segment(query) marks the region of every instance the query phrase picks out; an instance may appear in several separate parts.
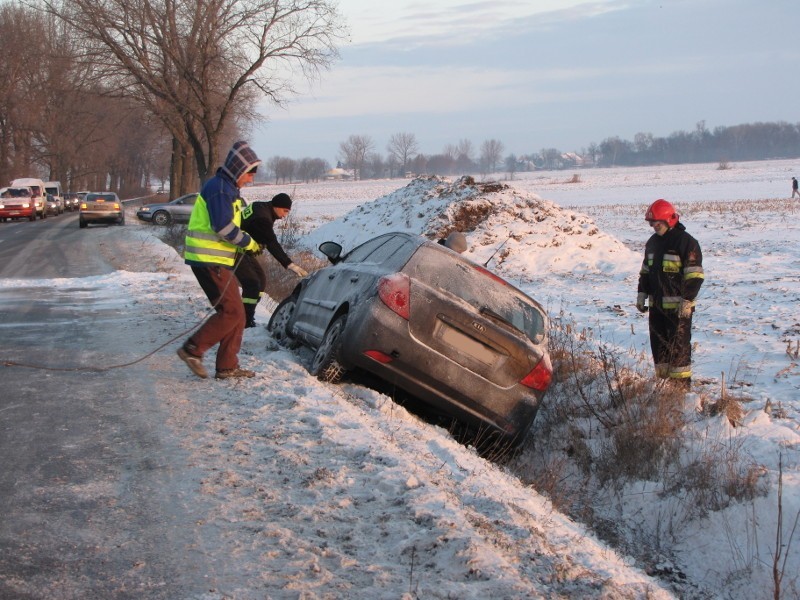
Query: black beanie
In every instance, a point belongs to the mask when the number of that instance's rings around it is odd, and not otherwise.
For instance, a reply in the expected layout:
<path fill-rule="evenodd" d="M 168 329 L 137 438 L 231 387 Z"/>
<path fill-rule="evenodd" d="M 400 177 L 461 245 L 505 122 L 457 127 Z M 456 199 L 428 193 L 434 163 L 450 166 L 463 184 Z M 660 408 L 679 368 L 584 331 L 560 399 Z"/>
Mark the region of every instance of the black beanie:
<path fill-rule="evenodd" d="M 280 208 L 291 209 L 292 205 L 292 201 L 289 195 L 285 193 L 279 193 L 273 197 L 271 202 L 273 207 Z"/>

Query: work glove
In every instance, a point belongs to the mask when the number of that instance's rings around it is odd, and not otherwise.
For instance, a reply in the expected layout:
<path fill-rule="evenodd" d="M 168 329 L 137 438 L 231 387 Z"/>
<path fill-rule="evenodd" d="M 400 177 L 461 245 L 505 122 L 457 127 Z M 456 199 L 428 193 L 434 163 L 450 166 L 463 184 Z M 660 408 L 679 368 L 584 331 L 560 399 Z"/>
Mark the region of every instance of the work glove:
<path fill-rule="evenodd" d="M 251 238 L 249 243 L 244 249 L 245 252 L 251 254 L 261 254 L 261 248 L 259 244 L 255 240 Z"/>
<path fill-rule="evenodd" d="M 309 274 L 304 269 L 294 263 L 290 263 L 287 267 L 287 269 L 295 273 L 297 276 L 302 278 L 307 276 Z"/>
<path fill-rule="evenodd" d="M 645 313 L 648 309 L 646 305 L 647 295 L 645 292 L 639 292 L 637 296 L 636 306 L 639 312 Z"/>
<path fill-rule="evenodd" d="M 694 303 L 686 299 L 682 299 L 680 303 L 679 314 L 679 318 L 687 318 L 692 315 Z"/>

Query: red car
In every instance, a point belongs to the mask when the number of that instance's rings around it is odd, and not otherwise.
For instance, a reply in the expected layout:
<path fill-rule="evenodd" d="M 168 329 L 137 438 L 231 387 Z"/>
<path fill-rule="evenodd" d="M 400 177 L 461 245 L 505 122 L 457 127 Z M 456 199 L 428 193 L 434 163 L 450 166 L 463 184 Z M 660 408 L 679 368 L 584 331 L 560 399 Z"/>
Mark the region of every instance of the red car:
<path fill-rule="evenodd" d="M 36 218 L 37 212 L 31 189 L 27 187 L 10 187 L 0 190 L 0 220 L 5 222 L 9 219 L 27 219 L 33 222 Z"/>

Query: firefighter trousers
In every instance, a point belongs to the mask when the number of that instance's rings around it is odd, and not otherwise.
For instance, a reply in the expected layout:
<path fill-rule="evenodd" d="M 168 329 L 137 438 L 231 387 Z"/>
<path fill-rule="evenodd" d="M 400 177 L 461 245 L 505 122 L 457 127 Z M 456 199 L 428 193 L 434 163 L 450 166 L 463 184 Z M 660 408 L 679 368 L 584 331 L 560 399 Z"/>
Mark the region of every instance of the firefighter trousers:
<path fill-rule="evenodd" d="M 692 375 L 691 364 L 691 334 L 692 316 L 684 317 L 679 317 L 677 309 L 664 311 L 652 307 L 649 311 L 649 323 L 650 343 L 657 376 L 661 378 L 666 378 L 689 381 Z"/>

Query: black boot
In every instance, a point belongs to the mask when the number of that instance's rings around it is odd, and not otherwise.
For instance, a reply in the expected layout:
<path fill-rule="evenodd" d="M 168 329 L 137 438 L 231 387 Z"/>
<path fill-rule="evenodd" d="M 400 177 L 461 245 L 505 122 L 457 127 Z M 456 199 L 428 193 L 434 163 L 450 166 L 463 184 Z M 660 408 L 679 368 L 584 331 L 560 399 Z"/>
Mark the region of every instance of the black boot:
<path fill-rule="evenodd" d="M 245 328 L 251 328 L 256 326 L 256 323 L 254 317 L 256 306 L 256 304 L 248 303 L 244 303 L 245 315 Z"/>

